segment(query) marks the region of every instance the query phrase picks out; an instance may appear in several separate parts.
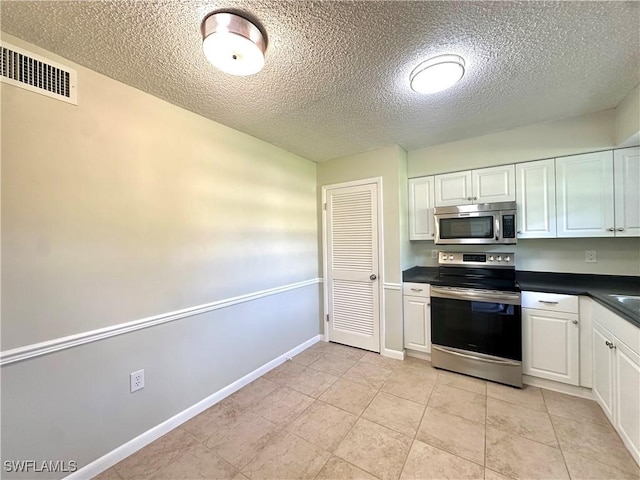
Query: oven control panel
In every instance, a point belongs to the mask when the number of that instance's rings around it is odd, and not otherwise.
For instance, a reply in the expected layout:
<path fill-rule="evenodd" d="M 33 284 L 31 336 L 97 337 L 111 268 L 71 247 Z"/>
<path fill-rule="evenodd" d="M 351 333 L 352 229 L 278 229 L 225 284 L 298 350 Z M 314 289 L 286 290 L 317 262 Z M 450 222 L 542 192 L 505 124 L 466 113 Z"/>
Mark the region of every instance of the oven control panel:
<path fill-rule="evenodd" d="M 485 266 L 515 267 L 515 254 L 511 252 L 479 253 L 451 252 L 439 252 L 439 265 L 479 266 Z"/>

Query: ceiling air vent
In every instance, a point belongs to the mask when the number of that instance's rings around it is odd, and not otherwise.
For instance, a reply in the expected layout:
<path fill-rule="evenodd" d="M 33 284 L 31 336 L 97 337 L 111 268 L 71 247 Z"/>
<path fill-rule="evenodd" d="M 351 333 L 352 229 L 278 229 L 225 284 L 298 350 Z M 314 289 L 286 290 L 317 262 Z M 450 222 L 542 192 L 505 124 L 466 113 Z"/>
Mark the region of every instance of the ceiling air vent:
<path fill-rule="evenodd" d="M 77 74 L 75 70 L 66 66 L 28 51 L 3 42 L 0 46 L 1 59 L 0 78 L 3 82 L 57 99 L 77 105 Z"/>

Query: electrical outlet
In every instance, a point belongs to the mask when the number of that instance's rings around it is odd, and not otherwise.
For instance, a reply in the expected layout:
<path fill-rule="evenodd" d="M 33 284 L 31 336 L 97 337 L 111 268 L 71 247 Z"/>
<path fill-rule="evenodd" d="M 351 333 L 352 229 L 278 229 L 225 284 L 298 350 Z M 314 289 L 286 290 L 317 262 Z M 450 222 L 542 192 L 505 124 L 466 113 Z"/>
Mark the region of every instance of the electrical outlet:
<path fill-rule="evenodd" d="M 437 259 L 438 257 L 439 251 L 437 250 L 431 250 L 431 258 L 433 259 Z"/>
<path fill-rule="evenodd" d="M 130 373 L 130 389 L 131 393 L 144 388 L 145 384 L 144 373 L 144 369 L 138 371 Z"/>
<path fill-rule="evenodd" d="M 586 250 L 585 253 L 585 262 L 588 263 L 597 263 L 597 254 L 595 250 Z"/>

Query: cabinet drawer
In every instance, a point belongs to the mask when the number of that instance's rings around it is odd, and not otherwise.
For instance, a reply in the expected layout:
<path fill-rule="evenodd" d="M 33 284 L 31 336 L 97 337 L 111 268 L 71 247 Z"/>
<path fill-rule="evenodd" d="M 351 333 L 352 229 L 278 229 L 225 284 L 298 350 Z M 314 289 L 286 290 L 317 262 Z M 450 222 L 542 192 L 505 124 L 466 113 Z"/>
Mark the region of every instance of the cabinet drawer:
<path fill-rule="evenodd" d="M 423 283 L 403 283 L 403 295 L 411 296 L 426 297 L 430 297 L 430 285 Z"/>
<path fill-rule="evenodd" d="M 528 308 L 542 310 L 555 311 L 571 313 L 579 313 L 579 297 L 571 295 L 558 294 L 539 292 L 522 292 L 522 296 L 521 299 L 523 308 Z"/>

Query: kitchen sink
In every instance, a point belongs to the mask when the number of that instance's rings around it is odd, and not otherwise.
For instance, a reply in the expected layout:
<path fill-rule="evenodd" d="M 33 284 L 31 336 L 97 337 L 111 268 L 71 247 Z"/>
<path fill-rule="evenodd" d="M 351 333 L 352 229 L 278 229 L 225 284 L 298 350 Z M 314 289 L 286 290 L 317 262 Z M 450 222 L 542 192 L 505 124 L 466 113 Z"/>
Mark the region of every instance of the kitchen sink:
<path fill-rule="evenodd" d="M 609 294 L 608 296 L 623 304 L 631 309 L 640 313 L 640 296 L 627 295 Z"/>

